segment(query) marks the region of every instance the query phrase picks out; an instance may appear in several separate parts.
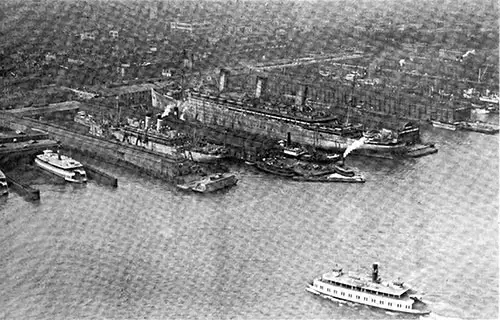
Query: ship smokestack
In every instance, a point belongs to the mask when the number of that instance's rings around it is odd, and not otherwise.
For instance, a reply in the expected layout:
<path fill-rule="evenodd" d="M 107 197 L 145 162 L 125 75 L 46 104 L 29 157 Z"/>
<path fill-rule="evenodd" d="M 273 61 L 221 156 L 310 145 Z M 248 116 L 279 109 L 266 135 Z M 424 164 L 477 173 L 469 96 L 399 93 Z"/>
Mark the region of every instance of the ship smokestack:
<path fill-rule="evenodd" d="M 255 95 L 256 98 L 259 98 L 263 96 L 267 88 L 267 78 L 259 76 L 257 77 L 257 81 Z"/>
<path fill-rule="evenodd" d="M 145 118 L 145 125 L 144 129 L 149 129 L 151 125 L 151 115 L 146 115 Z"/>
<path fill-rule="evenodd" d="M 219 90 L 220 92 L 224 91 L 227 85 L 227 79 L 229 75 L 229 71 L 224 69 L 222 69 L 220 70 L 219 81 Z"/>
<path fill-rule="evenodd" d="M 156 125 L 156 129 L 158 132 L 161 131 L 161 130 L 163 126 L 163 120 L 161 116 L 158 116 Z"/>
<path fill-rule="evenodd" d="M 379 281 L 378 272 L 378 263 L 373 263 L 372 277 L 372 281 L 374 282 L 378 282 Z"/>

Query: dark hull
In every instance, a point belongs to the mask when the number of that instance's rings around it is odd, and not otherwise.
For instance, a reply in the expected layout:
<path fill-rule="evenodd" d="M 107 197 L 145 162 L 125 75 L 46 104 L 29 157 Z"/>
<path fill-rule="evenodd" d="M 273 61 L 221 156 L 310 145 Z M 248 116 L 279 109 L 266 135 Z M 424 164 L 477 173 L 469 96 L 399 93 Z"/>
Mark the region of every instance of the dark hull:
<path fill-rule="evenodd" d="M 353 183 L 363 183 L 366 181 L 365 180 L 362 176 L 358 175 L 350 176 L 344 176 L 340 174 L 336 173 L 332 173 L 334 174 L 329 174 L 321 176 L 297 176 L 293 177 L 293 179 L 298 181 L 315 182 L 332 182 Z"/>
<path fill-rule="evenodd" d="M 256 165 L 257 168 L 262 171 L 268 173 L 285 177 L 292 177 L 296 175 L 296 173 L 293 169 L 289 168 L 283 168 L 275 166 L 270 165 L 262 162 L 257 162 Z"/>

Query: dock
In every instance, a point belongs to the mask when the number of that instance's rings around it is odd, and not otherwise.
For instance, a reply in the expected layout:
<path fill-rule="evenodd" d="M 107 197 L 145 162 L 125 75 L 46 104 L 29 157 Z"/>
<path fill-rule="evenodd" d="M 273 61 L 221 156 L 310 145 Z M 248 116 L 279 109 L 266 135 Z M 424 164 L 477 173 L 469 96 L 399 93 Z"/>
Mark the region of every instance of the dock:
<path fill-rule="evenodd" d="M 116 177 L 114 177 L 107 173 L 91 165 L 85 164 L 84 163 L 84 168 L 87 174 L 88 178 L 93 180 L 100 184 L 116 188 L 117 186 L 118 188 L 118 181 Z"/>

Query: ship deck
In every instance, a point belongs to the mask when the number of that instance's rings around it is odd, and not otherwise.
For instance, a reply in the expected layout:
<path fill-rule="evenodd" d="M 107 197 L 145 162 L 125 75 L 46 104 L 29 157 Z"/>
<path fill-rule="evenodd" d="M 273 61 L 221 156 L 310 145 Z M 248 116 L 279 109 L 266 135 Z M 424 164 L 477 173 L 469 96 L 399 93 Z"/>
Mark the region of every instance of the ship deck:
<path fill-rule="evenodd" d="M 344 286 L 348 286 L 359 290 L 362 289 L 368 292 L 379 293 L 399 297 L 410 289 L 408 286 L 398 286 L 388 282 L 374 282 L 370 279 L 366 277 L 362 277 L 357 275 L 341 274 L 336 273 L 338 272 L 329 272 L 324 274 L 321 278 L 321 280 L 325 281 L 330 281 L 335 284 L 339 284 Z"/>

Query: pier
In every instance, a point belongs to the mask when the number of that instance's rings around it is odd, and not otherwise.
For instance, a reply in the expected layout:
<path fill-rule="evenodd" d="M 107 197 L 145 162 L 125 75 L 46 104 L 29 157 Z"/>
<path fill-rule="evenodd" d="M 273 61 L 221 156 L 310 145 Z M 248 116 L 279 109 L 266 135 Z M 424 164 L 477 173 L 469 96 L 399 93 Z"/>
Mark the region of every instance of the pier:
<path fill-rule="evenodd" d="M 32 188 L 32 187 L 17 180 L 17 177 L 15 178 L 9 174 L 8 174 L 4 172 L 5 176 L 6 176 L 7 182 L 10 188 L 29 201 L 36 201 L 40 200 L 40 190 L 38 189 Z"/>
<path fill-rule="evenodd" d="M 107 173 L 91 165 L 85 164 L 84 163 L 84 168 L 87 174 L 88 178 L 93 180 L 97 182 L 98 183 L 115 188 L 118 187 L 118 181 L 116 177 L 114 177 Z"/>
<path fill-rule="evenodd" d="M 93 136 L 74 132 L 66 128 L 49 122 L 16 116 L 4 112 L 0 114 L 0 126 L 11 128 L 15 127 L 18 130 L 27 130 L 30 128 L 46 132 L 48 136 L 66 149 L 78 152 L 96 159 L 100 159 L 109 163 L 116 164 L 131 168 L 155 177 L 163 179 L 170 182 L 175 181 L 178 177 L 191 173 L 194 163 L 185 159 L 175 159 L 164 154 L 113 140 L 106 139 L 102 137 Z M 104 184 L 115 185 L 113 177 L 92 169 L 95 178 L 97 175 L 100 182 L 101 180 Z M 53 142 L 53 148 L 57 144 Z"/>

